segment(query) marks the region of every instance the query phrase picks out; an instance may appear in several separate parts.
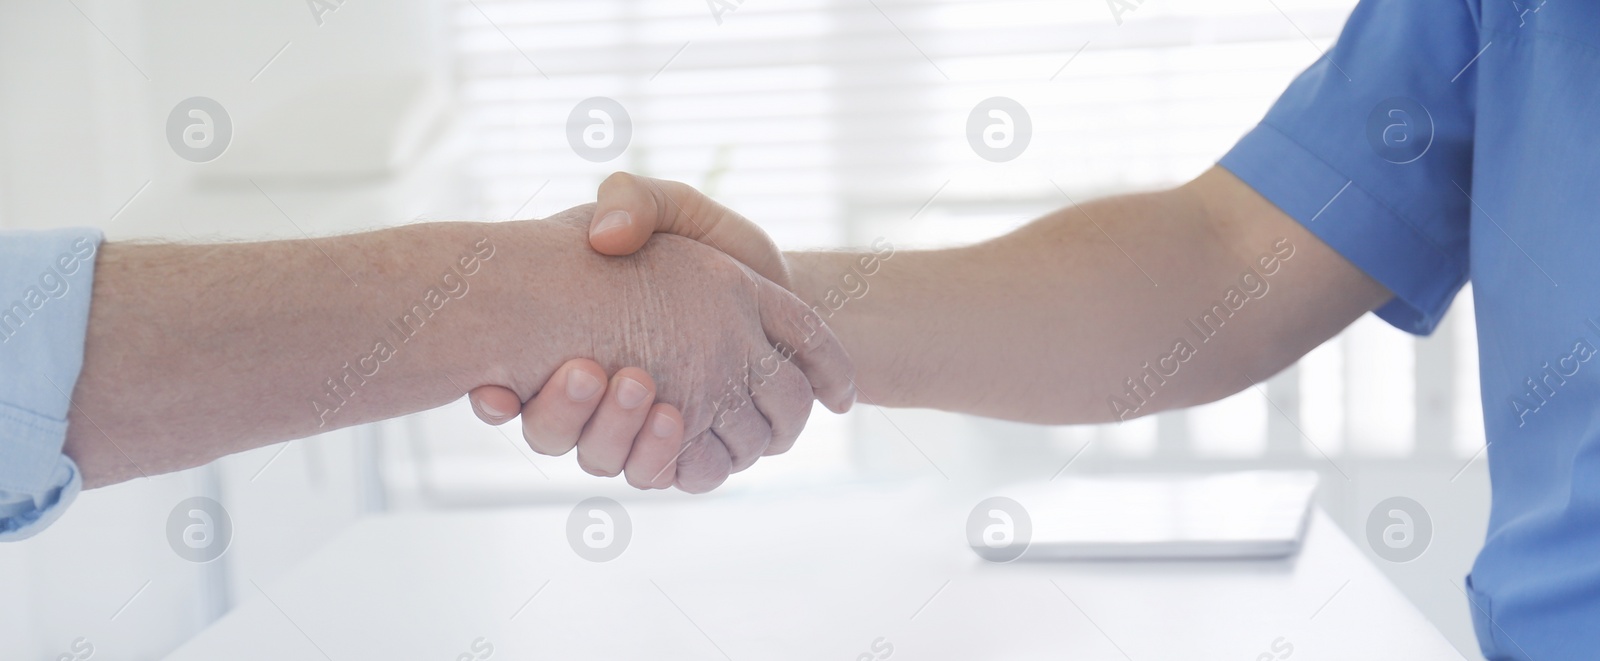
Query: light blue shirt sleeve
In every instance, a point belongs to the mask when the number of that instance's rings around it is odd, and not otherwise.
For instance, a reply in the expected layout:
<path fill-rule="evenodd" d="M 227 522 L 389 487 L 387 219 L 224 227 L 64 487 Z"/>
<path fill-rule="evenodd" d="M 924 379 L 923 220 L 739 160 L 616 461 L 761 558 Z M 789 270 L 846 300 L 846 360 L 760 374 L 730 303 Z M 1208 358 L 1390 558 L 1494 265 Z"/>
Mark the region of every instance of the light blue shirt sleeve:
<path fill-rule="evenodd" d="M 82 368 L 96 254 L 103 237 L 100 231 L 83 227 L 43 231 L 0 231 L 0 542 L 28 538 L 58 519 L 81 489 L 81 477 L 75 464 L 62 453 L 73 389 Z"/>

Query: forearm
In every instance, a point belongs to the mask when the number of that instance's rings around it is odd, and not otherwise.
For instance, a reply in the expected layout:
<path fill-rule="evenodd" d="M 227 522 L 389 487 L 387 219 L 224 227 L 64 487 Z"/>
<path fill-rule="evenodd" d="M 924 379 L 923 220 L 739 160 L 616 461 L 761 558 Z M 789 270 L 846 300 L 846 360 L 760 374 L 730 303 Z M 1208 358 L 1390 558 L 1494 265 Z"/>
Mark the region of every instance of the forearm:
<path fill-rule="evenodd" d="M 1081 423 L 1112 421 L 1215 400 L 1276 373 L 1389 295 L 1284 215 L 1219 170 L 1193 185 L 1167 191 L 1101 200 L 1057 211 L 1009 235 L 977 245 L 947 250 L 896 252 L 870 277 L 851 269 L 861 256 L 847 253 L 801 253 L 790 255 L 798 292 L 827 318 L 855 360 L 862 399 L 884 405 L 928 407 L 1032 422 Z M 836 311 L 828 302 L 830 290 L 848 292 Z"/>
<path fill-rule="evenodd" d="M 482 383 L 491 366 L 486 346 L 468 339 L 483 336 L 495 289 L 510 276 L 506 228 L 474 223 L 435 223 L 325 239 L 213 245 L 104 245 L 98 262 L 83 369 L 74 393 L 66 451 L 81 467 L 87 487 L 198 465 L 236 451 L 439 406 Z"/>

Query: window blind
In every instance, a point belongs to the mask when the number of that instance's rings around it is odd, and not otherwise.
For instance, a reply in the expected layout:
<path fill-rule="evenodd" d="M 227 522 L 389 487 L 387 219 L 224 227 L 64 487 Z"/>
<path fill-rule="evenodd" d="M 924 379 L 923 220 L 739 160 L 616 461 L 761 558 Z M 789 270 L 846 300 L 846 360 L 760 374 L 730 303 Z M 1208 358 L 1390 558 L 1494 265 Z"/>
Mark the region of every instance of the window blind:
<path fill-rule="evenodd" d="M 623 170 L 686 181 L 760 222 L 786 248 L 864 243 L 882 235 L 905 247 L 946 245 L 988 238 L 1073 200 L 1177 184 L 1207 168 L 1259 119 L 1292 77 L 1330 48 L 1353 0 L 1218 0 L 1199 4 L 1144 0 L 928 0 L 467 0 L 454 4 L 461 123 L 467 137 L 471 179 L 489 215 L 535 217 L 591 199 L 603 176 Z M 1298 385 L 1293 401 L 1275 402 L 1264 386 L 1180 415 L 1184 452 L 1199 456 L 1250 457 L 1266 452 L 1269 418 L 1284 415 L 1305 454 L 1359 452 L 1386 457 L 1411 452 L 1414 427 L 1415 391 L 1448 390 L 1451 424 L 1466 435 L 1456 451 L 1469 456 L 1479 446 L 1475 370 L 1456 369 L 1448 384 L 1411 370 L 1414 340 L 1369 318 L 1312 354 L 1286 377 Z M 968 118 L 977 104 L 992 97 L 1007 97 L 1023 107 L 1031 125 L 1026 149 L 1012 161 L 986 161 L 968 139 Z M 579 104 L 598 96 L 622 106 L 632 136 L 612 160 L 587 160 L 569 141 L 569 119 Z M 1104 439 L 1110 451 L 1135 456 L 1154 452 L 1159 424 L 1152 419 L 1102 429 L 1068 430 L 1067 437 Z M 1448 339 L 1463 366 L 1473 357 L 1470 323 Z M 811 422 L 838 437 L 847 428 L 821 418 Z M 521 442 L 514 428 L 490 444 Z M 837 448 L 819 451 L 828 461 L 850 456 Z"/>

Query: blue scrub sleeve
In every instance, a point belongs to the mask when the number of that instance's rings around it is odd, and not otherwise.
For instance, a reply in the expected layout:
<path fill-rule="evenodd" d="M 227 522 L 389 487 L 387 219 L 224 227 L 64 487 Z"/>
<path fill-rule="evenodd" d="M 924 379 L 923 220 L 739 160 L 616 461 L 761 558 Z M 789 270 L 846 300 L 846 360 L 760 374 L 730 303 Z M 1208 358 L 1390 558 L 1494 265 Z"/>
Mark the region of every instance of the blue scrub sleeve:
<path fill-rule="evenodd" d="M 1467 278 L 1475 85 L 1473 62 L 1480 49 L 1477 16 L 1464 0 L 1364 0 L 1356 7 L 1335 45 L 1291 84 L 1256 127 L 1246 134 L 1219 163 L 1396 295 L 1375 313 L 1398 328 L 1422 335 L 1432 331 Z"/>

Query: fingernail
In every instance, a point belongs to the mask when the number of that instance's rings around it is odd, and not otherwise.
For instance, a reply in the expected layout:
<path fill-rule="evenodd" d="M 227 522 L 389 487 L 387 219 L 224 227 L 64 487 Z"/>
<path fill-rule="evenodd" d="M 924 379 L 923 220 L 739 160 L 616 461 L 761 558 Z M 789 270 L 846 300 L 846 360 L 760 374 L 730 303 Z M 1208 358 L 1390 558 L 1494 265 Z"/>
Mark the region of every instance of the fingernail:
<path fill-rule="evenodd" d="M 626 210 L 614 210 L 604 215 L 594 226 L 591 231 L 591 236 L 598 236 L 611 230 L 627 226 L 631 221 L 631 216 Z"/>
<path fill-rule="evenodd" d="M 577 401 L 586 401 L 596 395 L 603 385 L 598 379 L 583 370 L 573 369 L 568 374 L 566 391 L 570 399 Z"/>
<path fill-rule="evenodd" d="M 486 401 L 480 400 L 478 403 L 480 410 L 489 417 L 498 419 L 499 418 L 507 417 L 510 414 L 500 411 L 492 406 Z"/>
<path fill-rule="evenodd" d="M 659 438 L 664 438 L 668 437 L 675 431 L 676 425 L 672 418 L 662 413 L 657 413 L 652 417 L 651 426 L 651 430 L 654 435 Z"/>
<path fill-rule="evenodd" d="M 628 377 L 620 377 L 617 395 L 618 403 L 625 409 L 634 409 L 641 405 L 649 394 L 649 390 L 641 383 Z"/>

